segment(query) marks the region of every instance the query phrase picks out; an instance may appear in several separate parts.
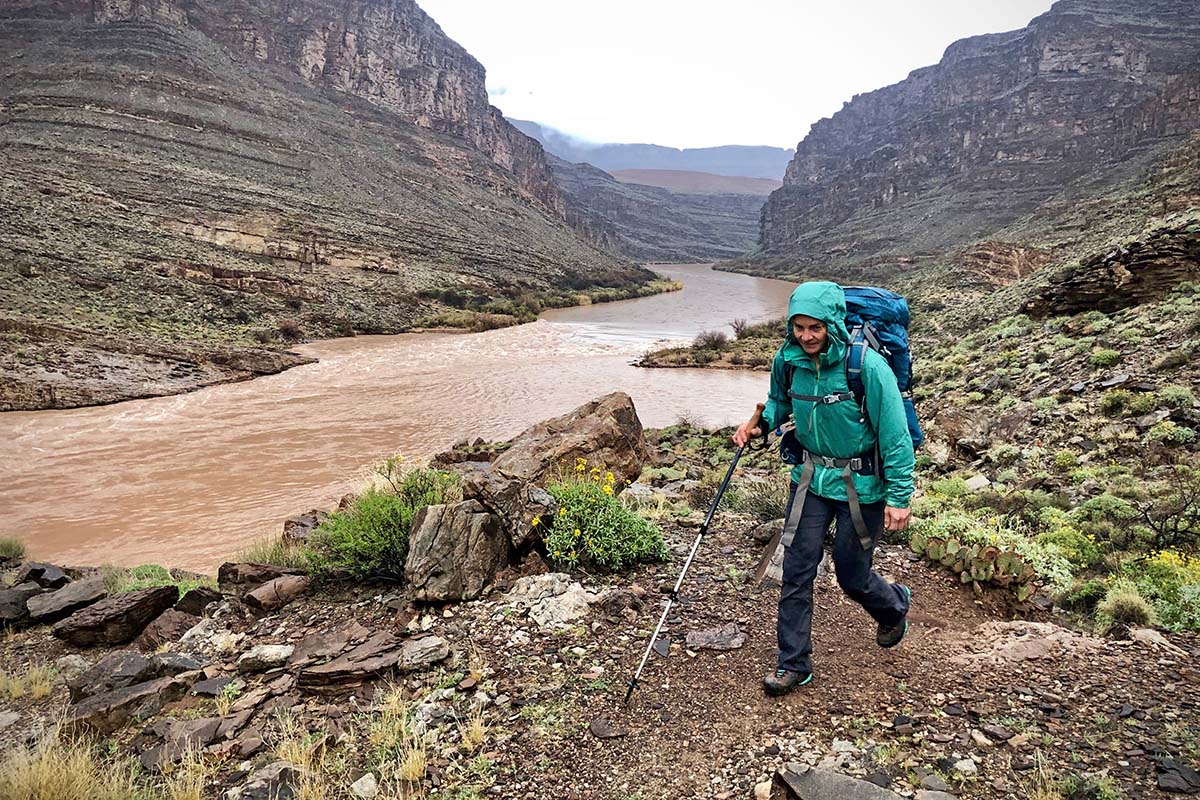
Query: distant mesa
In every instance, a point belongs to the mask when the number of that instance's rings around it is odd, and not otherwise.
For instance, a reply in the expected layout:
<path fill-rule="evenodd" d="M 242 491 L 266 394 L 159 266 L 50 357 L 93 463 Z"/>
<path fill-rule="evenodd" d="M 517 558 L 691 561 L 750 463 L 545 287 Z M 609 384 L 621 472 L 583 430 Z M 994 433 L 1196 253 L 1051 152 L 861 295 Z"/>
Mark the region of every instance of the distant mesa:
<path fill-rule="evenodd" d="M 782 180 L 720 175 L 704 172 L 680 170 L 641 169 L 611 170 L 611 175 L 621 182 L 659 187 L 677 193 L 702 194 L 719 194 L 723 193 L 765 196 L 782 186 Z"/>
<path fill-rule="evenodd" d="M 569 162 L 589 164 L 611 173 L 615 170 L 677 170 L 701 172 L 719 175 L 777 180 L 782 178 L 795 151 L 788 149 L 764 146 L 729 145 L 706 148 L 680 149 L 652 144 L 590 143 L 537 122 L 509 119 L 517 129 L 540 142 L 547 151 Z"/>

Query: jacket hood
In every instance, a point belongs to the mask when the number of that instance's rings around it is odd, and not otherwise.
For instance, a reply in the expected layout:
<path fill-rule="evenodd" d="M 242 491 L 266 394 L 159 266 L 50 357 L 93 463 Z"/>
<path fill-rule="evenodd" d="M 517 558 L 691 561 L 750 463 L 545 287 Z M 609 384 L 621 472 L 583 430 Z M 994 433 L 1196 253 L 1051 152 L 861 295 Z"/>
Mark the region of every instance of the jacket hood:
<path fill-rule="evenodd" d="M 785 358 L 789 361 L 799 361 L 808 357 L 792 335 L 791 322 L 796 315 L 804 315 L 820 320 L 826 324 L 829 336 L 828 346 L 821 356 L 822 362 L 826 364 L 840 362 L 844 357 L 849 338 L 849 332 L 845 325 L 846 305 L 844 292 L 838 284 L 824 281 L 814 281 L 801 284 L 793 291 L 788 304 L 787 339 L 785 346 Z"/>

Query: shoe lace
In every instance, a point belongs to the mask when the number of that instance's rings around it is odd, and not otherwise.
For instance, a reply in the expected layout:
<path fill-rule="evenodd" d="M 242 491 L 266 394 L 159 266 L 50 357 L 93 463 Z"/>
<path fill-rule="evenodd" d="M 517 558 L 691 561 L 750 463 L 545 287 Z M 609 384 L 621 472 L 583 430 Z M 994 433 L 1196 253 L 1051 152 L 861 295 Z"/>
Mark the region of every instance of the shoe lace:
<path fill-rule="evenodd" d="M 777 669 L 775 675 L 776 679 L 782 679 L 786 675 L 788 671 L 783 669 Z"/>

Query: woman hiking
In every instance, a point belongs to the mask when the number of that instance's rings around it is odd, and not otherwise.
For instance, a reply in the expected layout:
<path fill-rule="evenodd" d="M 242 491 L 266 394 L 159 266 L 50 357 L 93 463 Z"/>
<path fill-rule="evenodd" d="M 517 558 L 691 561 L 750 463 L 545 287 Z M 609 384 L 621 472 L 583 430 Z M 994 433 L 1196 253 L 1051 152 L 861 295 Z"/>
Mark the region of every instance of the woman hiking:
<path fill-rule="evenodd" d="M 890 648 L 900 643 L 906 632 L 911 590 L 902 584 L 890 583 L 872 570 L 873 551 L 883 530 L 902 531 L 908 526 L 913 485 L 914 449 L 897 380 L 884 357 L 867 348 L 862 361 L 862 403 L 849 388 L 847 357 L 850 335 L 845 324 L 846 302 L 842 287 L 830 282 L 807 282 L 795 288 L 788 305 L 788 335 L 774 358 L 767 402 L 759 424 L 753 418 L 739 427 L 732 440 L 738 445 L 782 425 L 790 414 L 795 419 L 795 435 L 803 454 L 792 471 L 783 542 L 786 546 L 777 621 L 778 654 L 776 666 L 762 681 L 769 695 L 782 695 L 812 680 L 812 641 L 813 583 L 823 552 L 823 541 L 832 521 L 835 525 L 833 559 L 839 587 L 877 622 L 877 645 Z"/>

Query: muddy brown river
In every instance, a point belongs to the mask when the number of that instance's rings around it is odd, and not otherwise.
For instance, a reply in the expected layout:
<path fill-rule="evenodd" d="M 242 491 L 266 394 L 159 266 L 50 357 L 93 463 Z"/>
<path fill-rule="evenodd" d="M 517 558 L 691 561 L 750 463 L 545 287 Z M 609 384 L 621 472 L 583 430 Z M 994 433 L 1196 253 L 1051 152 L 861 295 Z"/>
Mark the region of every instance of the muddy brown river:
<path fill-rule="evenodd" d="M 420 460 L 463 438 L 503 439 L 609 391 L 630 393 L 645 426 L 671 425 L 682 413 L 714 426 L 743 420 L 766 392 L 766 373 L 636 368 L 630 363 L 649 348 L 692 339 L 701 330 L 725 328 L 732 319 L 761 320 L 782 315 L 793 284 L 713 271 L 706 265 L 656 266 L 657 271 L 685 282 L 679 293 L 549 312 L 533 324 L 476 334 L 436 333 L 362 337 L 319 342 L 300 348 L 320 362 L 249 382 L 217 386 L 182 395 L 65 411 L 11 412 L 0 415 L 0 533 L 22 539 L 33 557 L 69 564 L 161 564 L 208 571 L 257 538 L 278 533 L 284 518 L 309 508 L 332 506 L 342 494 L 359 486 L 369 465 L 393 453 Z"/>

